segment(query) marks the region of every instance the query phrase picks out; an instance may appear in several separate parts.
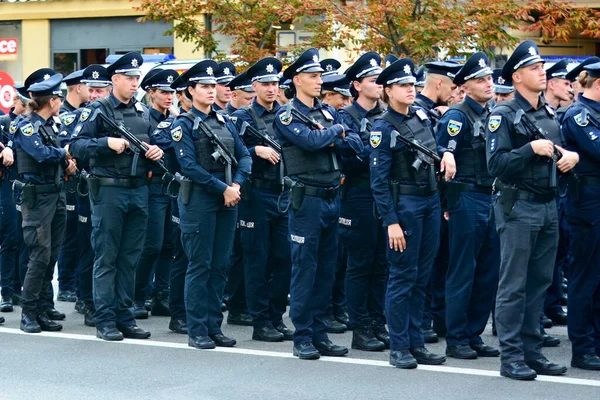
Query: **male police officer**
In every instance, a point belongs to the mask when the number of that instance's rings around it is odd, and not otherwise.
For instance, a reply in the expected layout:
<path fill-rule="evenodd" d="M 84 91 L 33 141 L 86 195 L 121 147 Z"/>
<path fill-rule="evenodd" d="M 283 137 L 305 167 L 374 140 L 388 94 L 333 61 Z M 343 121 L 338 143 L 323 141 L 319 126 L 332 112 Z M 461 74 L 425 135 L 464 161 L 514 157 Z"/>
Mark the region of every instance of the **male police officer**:
<path fill-rule="evenodd" d="M 148 218 L 148 197 L 147 176 L 152 166 L 149 160 L 159 160 L 164 153 L 156 146 L 147 144 L 148 149 L 144 155 L 140 155 L 138 150 L 125 152 L 131 144 L 111 131 L 100 115 L 124 125 L 132 134 L 145 143 L 149 142 L 149 125 L 145 116 L 147 109 L 134 98 L 141 74 L 139 67 L 144 61 L 139 53 L 131 52 L 121 57 L 107 68 L 114 87 L 113 92 L 107 97 L 100 99 L 82 111 L 71 144 L 73 155 L 90 162 L 92 176 L 88 181 L 92 205 L 92 245 L 95 251 L 94 270 L 94 300 L 96 311 L 94 316 L 98 337 L 107 340 L 121 340 L 125 337 L 142 339 L 150 337 L 150 333 L 136 326 L 131 309 L 135 286 L 134 281 L 135 269 L 142 250 Z"/>
<path fill-rule="evenodd" d="M 539 374 L 561 375 L 567 371 L 565 366 L 549 362 L 541 353 L 542 341 L 539 328 L 539 316 L 542 309 L 545 292 L 551 282 L 558 238 L 558 225 L 556 203 L 556 166 L 564 173 L 573 168 L 579 159 L 577 153 L 567 151 L 560 147 L 561 139 L 559 127 L 554 112 L 541 95 L 546 85 L 546 76 L 536 44 L 526 40 L 518 46 L 503 68 L 502 75 L 506 82 L 512 82 L 516 91 L 515 99 L 500 104 L 491 112 L 486 129 L 487 141 L 487 163 L 490 174 L 495 177 L 494 213 L 501 246 L 500 278 L 496 302 L 496 322 L 501 352 L 501 375 L 512 379 L 531 380 Z M 556 157 L 557 150 L 562 153 L 562 157 Z"/>
<path fill-rule="evenodd" d="M 437 134 L 438 145 L 455 156 L 457 172 L 454 180 L 445 183 L 445 206 L 448 213 L 449 258 L 446 282 L 446 299 L 447 355 L 455 358 L 470 359 L 499 356 L 498 349 L 485 345 L 480 337 L 486 326 L 491 310 L 498 278 L 499 256 L 499 239 L 489 214 L 493 179 L 487 172 L 484 130 L 489 111 L 486 103 L 493 98 L 492 70 L 487 66 L 488 60 L 484 53 L 479 52 L 472 55 L 454 78 L 454 83 L 465 88 L 466 96 L 464 101 L 451 107 L 442 117 L 438 125 Z"/>

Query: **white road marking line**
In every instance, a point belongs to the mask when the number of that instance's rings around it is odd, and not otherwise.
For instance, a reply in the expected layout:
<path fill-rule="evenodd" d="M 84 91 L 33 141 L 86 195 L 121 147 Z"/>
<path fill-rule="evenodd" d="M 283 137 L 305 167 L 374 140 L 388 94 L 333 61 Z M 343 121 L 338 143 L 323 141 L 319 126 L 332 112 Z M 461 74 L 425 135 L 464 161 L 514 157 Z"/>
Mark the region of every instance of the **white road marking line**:
<path fill-rule="evenodd" d="M 30 335 L 34 337 L 45 337 L 78 340 L 92 341 L 125 345 L 131 345 L 192 350 L 199 351 L 183 343 L 165 342 L 144 340 L 126 339 L 122 341 L 114 342 L 107 342 L 90 335 L 75 334 L 58 332 L 44 332 L 36 334 L 28 334 L 23 332 L 19 329 L 0 327 L 0 333 L 23 335 Z M 426 371 L 490 377 L 500 377 L 499 372 L 488 370 L 442 366 L 434 366 L 420 365 L 416 371 Z M 202 350 L 204 351 L 268 357 L 287 358 L 296 358 L 289 352 L 284 353 L 280 352 L 235 348 L 227 348 L 219 347 L 212 350 Z M 346 364 L 393 368 L 387 361 L 372 360 L 344 357 L 322 357 L 319 361 Z M 538 376 L 535 380 L 546 382 L 587 386 L 600 387 L 600 380 L 572 378 L 565 376 Z"/>

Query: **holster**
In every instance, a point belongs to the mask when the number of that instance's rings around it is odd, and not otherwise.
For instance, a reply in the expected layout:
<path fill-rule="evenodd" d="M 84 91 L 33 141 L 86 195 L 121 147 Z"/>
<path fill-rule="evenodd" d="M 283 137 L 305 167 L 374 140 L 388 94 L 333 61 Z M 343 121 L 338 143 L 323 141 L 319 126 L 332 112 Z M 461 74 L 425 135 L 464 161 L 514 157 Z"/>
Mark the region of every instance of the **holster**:
<path fill-rule="evenodd" d="M 455 208 L 458 202 L 461 193 L 459 184 L 452 182 L 448 182 L 443 179 L 440 183 L 440 189 L 442 208 L 443 210 L 447 210 Z"/>
<path fill-rule="evenodd" d="M 296 183 L 292 186 L 291 190 L 291 193 L 290 198 L 291 208 L 295 211 L 296 211 L 301 207 L 305 194 L 305 188 L 304 184 L 300 183 Z"/>
<path fill-rule="evenodd" d="M 179 193 L 180 196 L 183 204 L 186 205 L 189 203 L 191 192 L 193 187 L 193 183 L 191 179 L 185 179 L 180 182 Z"/>
<path fill-rule="evenodd" d="M 576 202 L 580 201 L 581 197 L 581 183 L 580 181 L 575 174 L 570 174 L 570 175 L 567 182 L 567 191 L 569 196 Z"/>
<path fill-rule="evenodd" d="M 508 217 L 517 199 L 518 195 L 518 188 L 512 188 L 504 187 L 499 197 L 500 204 L 502 204 L 504 216 Z"/>
<path fill-rule="evenodd" d="M 89 194 L 94 202 L 96 199 L 99 191 L 100 185 L 99 178 L 95 176 L 91 175 L 89 175 L 85 178 L 88 186 L 88 190 Z"/>
<path fill-rule="evenodd" d="M 15 179 L 13 186 L 13 189 L 19 189 L 21 193 L 21 202 L 18 204 L 23 204 L 30 209 L 35 207 L 36 201 L 36 192 L 35 185 L 28 183 L 24 183 Z"/>

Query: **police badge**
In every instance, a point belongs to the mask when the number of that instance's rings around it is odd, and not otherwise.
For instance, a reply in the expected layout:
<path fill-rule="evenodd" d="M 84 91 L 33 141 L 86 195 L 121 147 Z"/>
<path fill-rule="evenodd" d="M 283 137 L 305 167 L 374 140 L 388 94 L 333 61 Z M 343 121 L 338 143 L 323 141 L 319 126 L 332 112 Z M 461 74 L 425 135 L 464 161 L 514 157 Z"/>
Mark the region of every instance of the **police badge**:
<path fill-rule="evenodd" d="M 490 132 L 494 132 L 500 127 L 502 118 L 501 116 L 491 116 L 489 119 L 488 124 L 488 128 Z"/>
<path fill-rule="evenodd" d="M 377 148 L 381 142 L 382 136 L 382 134 L 383 133 L 374 131 L 375 132 L 371 132 L 369 140 L 370 143 L 373 148 Z"/>

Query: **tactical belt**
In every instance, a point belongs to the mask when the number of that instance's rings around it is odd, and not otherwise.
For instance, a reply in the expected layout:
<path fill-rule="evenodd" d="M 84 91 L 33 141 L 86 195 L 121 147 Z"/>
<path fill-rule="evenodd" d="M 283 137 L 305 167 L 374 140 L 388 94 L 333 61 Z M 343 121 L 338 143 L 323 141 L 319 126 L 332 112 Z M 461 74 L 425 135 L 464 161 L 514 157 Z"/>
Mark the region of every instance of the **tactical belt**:
<path fill-rule="evenodd" d="M 150 183 L 153 184 L 162 184 L 163 182 L 164 174 L 160 174 L 156 175 L 153 174 L 151 178 L 150 179 Z"/>
<path fill-rule="evenodd" d="M 99 186 L 104 186 L 121 187 L 134 189 L 139 188 L 147 184 L 147 178 L 117 178 L 97 177 Z"/>
<path fill-rule="evenodd" d="M 304 185 L 304 195 L 319 197 L 326 199 L 330 199 L 334 198 L 338 195 L 340 186 L 330 187 L 326 188 L 313 186 Z"/>
<path fill-rule="evenodd" d="M 360 175 L 356 177 L 348 177 L 347 175 L 345 180 L 344 185 L 350 187 L 350 186 L 354 187 L 371 188 L 370 177 L 366 177 L 362 175 Z"/>
<path fill-rule="evenodd" d="M 281 183 L 274 182 L 275 181 L 252 178 L 251 180 L 251 184 L 253 188 L 262 190 L 270 192 L 276 194 L 280 194 L 282 191 L 282 187 Z"/>
<path fill-rule="evenodd" d="M 32 184 L 35 189 L 36 194 L 58 193 L 62 190 L 62 183 L 57 185 L 55 184 Z"/>
<path fill-rule="evenodd" d="M 492 195 L 492 188 L 488 187 L 470 184 L 462 182 L 452 182 L 446 182 L 446 186 L 452 186 L 454 191 L 455 190 L 458 192 L 470 192 L 487 194 Z"/>
<path fill-rule="evenodd" d="M 437 192 L 437 190 L 433 190 L 428 186 L 417 186 L 407 185 L 401 184 L 397 182 L 391 182 L 390 185 L 395 198 L 399 195 L 429 196 L 430 196 Z"/>
<path fill-rule="evenodd" d="M 578 176 L 580 184 L 585 185 L 596 186 L 600 186 L 600 178 L 592 176 Z"/>
<path fill-rule="evenodd" d="M 509 186 L 498 180 L 494 183 L 496 188 L 503 191 L 514 191 L 515 200 L 524 200 L 532 202 L 541 203 L 547 203 L 556 199 L 556 193 L 542 194 L 533 193 L 529 191 Z"/>

